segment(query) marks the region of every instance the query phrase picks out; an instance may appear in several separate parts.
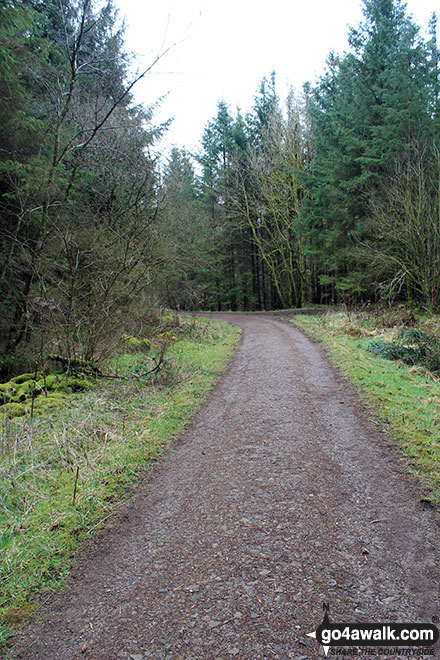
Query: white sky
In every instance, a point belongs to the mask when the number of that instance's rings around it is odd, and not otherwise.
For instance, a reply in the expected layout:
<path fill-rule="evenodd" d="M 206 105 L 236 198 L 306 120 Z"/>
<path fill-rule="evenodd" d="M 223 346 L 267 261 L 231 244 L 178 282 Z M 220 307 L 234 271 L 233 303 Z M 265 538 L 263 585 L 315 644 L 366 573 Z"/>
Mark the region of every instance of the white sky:
<path fill-rule="evenodd" d="M 120 10 L 120 16 L 126 19 L 126 42 L 129 49 L 137 54 L 138 68 L 146 68 L 163 49 L 178 41 L 146 78 L 139 82 L 135 91 L 135 100 L 149 104 L 166 94 L 155 120 L 175 118 L 164 142 L 169 146 L 174 144 L 192 151 L 198 150 L 201 136 L 206 123 L 215 115 L 217 102 L 224 98 L 233 112 L 238 105 L 245 113 L 250 109 L 261 78 L 276 70 L 278 93 L 283 100 L 291 84 L 300 92 L 305 81 L 312 81 L 323 72 L 329 51 L 343 52 L 347 46 L 348 26 L 356 26 L 362 19 L 361 0 L 224 0 L 114 0 Z M 439 9 L 435 0 L 407 0 L 408 10 L 422 27 L 426 27 L 432 11 Z"/>

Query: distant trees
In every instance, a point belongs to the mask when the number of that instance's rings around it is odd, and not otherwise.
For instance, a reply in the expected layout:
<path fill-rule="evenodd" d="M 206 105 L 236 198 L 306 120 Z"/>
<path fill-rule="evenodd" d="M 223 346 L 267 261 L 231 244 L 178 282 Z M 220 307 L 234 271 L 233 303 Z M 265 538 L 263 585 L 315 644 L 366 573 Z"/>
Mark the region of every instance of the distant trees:
<path fill-rule="evenodd" d="M 233 118 L 226 103 L 219 102 L 217 115 L 206 127 L 202 140 L 203 151 L 198 160 L 202 168 L 201 181 L 200 212 L 204 215 L 205 243 L 210 254 L 209 267 L 206 271 L 203 299 L 208 307 L 216 309 L 259 309 L 301 306 L 306 296 L 306 275 L 299 214 L 301 202 L 306 192 L 300 176 L 305 168 L 307 147 L 302 111 L 291 95 L 287 116 L 283 115 L 275 87 L 275 75 L 269 80 L 263 79 L 252 111 L 244 119 L 239 111 Z"/>
<path fill-rule="evenodd" d="M 162 198 L 156 228 L 161 267 L 157 284 L 157 295 L 174 309 L 196 309 L 205 301 L 210 279 L 213 275 L 215 241 L 203 205 L 200 180 L 196 176 L 192 159 L 185 151 L 174 147 L 164 168 L 162 184 Z"/>
<path fill-rule="evenodd" d="M 437 275 L 440 271 L 438 244 L 439 222 L 439 195 L 438 172 L 439 152 L 440 75 L 435 16 L 430 22 L 430 36 L 426 42 L 400 0 L 364 0 L 364 20 L 358 28 L 349 30 L 349 53 L 329 56 L 328 69 L 315 86 L 305 85 L 303 97 L 281 104 L 275 88 L 275 75 L 262 81 L 251 111 L 244 118 L 239 112 L 233 117 L 225 101 L 220 102 L 217 115 L 206 127 L 202 142 L 202 206 L 212 230 L 209 234 L 215 277 L 206 274 L 205 298 L 210 308 L 255 309 L 300 306 L 307 302 L 340 302 L 399 298 L 431 307 L 440 307 Z"/>
<path fill-rule="evenodd" d="M 434 14 L 429 25 L 431 38 L 419 51 L 424 55 L 419 60 L 419 67 L 413 69 L 412 76 L 417 77 L 418 87 L 416 119 L 412 121 L 404 147 L 399 150 L 382 181 L 370 195 L 370 207 L 368 239 L 358 252 L 360 256 L 368 266 L 365 279 L 376 284 L 382 296 L 392 299 L 405 297 L 411 303 L 422 304 L 430 309 L 438 309 L 440 305 L 440 103 L 440 74 L 436 18 Z"/>
<path fill-rule="evenodd" d="M 280 110 L 273 78 L 268 99 L 264 80 L 254 109 L 255 117 L 251 124 L 251 133 L 248 176 L 251 183 L 247 190 L 243 180 L 243 191 L 246 203 L 245 216 L 252 233 L 252 240 L 258 249 L 258 253 L 268 270 L 273 289 L 276 293 L 276 304 L 285 308 L 302 306 L 306 296 L 306 277 L 303 239 L 300 221 L 300 207 L 306 192 L 301 176 L 305 169 L 307 154 L 303 120 L 297 103 L 291 94 L 288 100 L 287 114 L 284 118 Z"/>
<path fill-rule="evenodd" d="M 398 299 L 404 292 L 408 302 L 422 301 L 427 308 L 432 310 L 438 308 L 440 301 L 440 152 L 433 152 L 429 147 L 416 142 L 396 162 L 394 168 L 384 180 L 375 196 L 371 200 L 371 215 L 369 227 L 369 237 L 359 248 L 361 258 L 369 261 L 368 277 L 375 282 L 380 295 Z"/>

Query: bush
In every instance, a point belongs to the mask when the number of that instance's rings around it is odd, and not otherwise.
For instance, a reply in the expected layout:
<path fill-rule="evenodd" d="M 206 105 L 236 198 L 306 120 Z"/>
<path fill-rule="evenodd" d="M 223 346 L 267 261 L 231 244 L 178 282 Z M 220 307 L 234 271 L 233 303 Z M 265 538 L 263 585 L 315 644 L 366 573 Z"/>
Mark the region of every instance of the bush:
<path fill-rule="evenodd" d="M 371 352 L 391 360 L 400 360 L 411 366 L 420 365 L 433 372 L 440 372 L 440 342 L 436 338 L 416 329 L 403 329 L 398 332 L 396 341 L 392 343 L 381 341 L 369 342 L 367 349 Z"/>

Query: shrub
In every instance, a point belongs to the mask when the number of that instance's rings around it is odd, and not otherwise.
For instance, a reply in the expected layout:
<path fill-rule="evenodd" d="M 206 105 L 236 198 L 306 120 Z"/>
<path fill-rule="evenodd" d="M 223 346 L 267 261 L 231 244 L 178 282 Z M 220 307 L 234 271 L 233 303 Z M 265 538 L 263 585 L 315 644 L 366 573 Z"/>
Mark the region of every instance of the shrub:
<path fill-rule="evenodd" d="M 411 366 L 420 365 L 433 372 L 440 371 L 440 344 L 439 340 L 417 329 L 401 329 L 398 333 L 396 342 L 374 341 L 369 343 L 367 349 L 371 352 L 391 360 L 400 360 L 406 364 Z"/>

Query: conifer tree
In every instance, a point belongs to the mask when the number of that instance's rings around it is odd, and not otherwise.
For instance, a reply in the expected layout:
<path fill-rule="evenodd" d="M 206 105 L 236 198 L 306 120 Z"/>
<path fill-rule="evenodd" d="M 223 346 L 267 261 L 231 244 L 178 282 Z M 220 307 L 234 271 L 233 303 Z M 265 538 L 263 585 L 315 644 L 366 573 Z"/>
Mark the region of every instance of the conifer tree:
<path fill-rule="evenodd" d="M 164 196 L 159 213 L 159 222 L 157 226 L 160 238 L 161 273 L 159 277 L 159 291 L 163 301 L 174 309 L 192 309 L 205 305 L 210 299 L 212 283 L 214 276 L 215 248 L 214 231 L 209 222 L 202 203 L 201 186 L 196 176 L 190 156 L 186 151 L 174 147 L 165 168 L 163 180 Z"/>
<path fill-rule="evenodd" d="M 398 0 L 364 0 L 364 21 L 357 30 L 350 31 L 350 52 L 342 57 L 331 55 L 328 62 L 328 71 L 314 91 L 312 109 L 312 129 L 314 134 L 316 155 L 310 180 L 311 198 L 303 207 L 311 249 L 320 259 L 323 285 L 330 285 L 329 292 L 332 300 L 345 289 L 355 296 L 363 291 L 361 267 L 356 256 L 356 246 L 366 237 L 369 196 L 395 159 L 408 148 L 414 139 L 425 131 L 429 122 L 427 87 L 426 48 L 419 36 L 418 29 L 405 13 L 404 5 Z"/>

